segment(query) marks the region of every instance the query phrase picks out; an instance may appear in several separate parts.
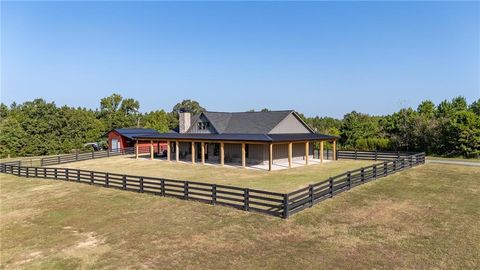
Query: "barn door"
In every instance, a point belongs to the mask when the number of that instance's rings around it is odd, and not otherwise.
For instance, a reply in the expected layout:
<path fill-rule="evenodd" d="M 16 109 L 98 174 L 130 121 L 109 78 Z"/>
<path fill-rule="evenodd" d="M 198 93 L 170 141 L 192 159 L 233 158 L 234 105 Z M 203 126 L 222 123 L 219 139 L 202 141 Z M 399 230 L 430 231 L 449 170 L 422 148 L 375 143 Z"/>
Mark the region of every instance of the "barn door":
<path fill-rule="evenodd" d="M 111 150 L 114 151 L 118 150 L 120 147 L 119 148 L 120 144 L 118 140 L 119 139 L 112 139 L 111 142 Z"/>

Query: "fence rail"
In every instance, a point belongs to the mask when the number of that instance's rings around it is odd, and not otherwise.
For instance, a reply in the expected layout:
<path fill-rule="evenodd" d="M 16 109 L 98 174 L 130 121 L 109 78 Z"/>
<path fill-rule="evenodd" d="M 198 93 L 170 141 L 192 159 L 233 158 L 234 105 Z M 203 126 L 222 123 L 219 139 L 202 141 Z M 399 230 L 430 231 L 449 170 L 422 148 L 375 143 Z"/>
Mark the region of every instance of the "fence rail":
<path fill-rule="evenodd" d="M 346 150 L 337 150 L 337 159 L 344 159 L 367 160 L 394 160 L 410 156 L 417 153 L 411 152 L 394 152 L 380 151 L 382 152 L 374 151 L 366 151 Z"/>
<path fill-rule="evenodd" d="M 124 148 L 115 150 L 97 151 L 82 153 L 77 152 L 77 153 L 56 156 L 50 157 L 41 158 L 40 161 L 41 166 L 48 166 L 73 162 L 93 159 L 109 157 L 113 156 L 124 155 L 135 154 L 135 150 L 134 147 Z M 144 154 L 150 152 L 150 147 L 139 147 L 139 154 Z"/>
<path fill-rule="evenodd" d="M 388 160 L 366 167 L 340 174 L 289 193 L 280 193 L 254 189 L 198 182 L 139 176 L 67 168 L 33 167 L 22 166 L 18 161 L 4 163 L 0 163 L 0 173 L 6 173 L 28 178 L 31 177 L 70 181 L 106 187 L 170 197 L 174 197 L 186 200 L 193 200 L 208 203 L 214 205 L 222 205 L 234 207 L 241 210 L 258 212 L 274 216 L 286 218 L 324 200 L 354 187 L 391 174 L 425 163 L 425 152 L 409 155 L 403 154 L 395 160 Z M 363 158 L 368 159 L 391 158 L 391 153 L 362 152 Z M 59 161 L 69 162 L 67 157 Z M 350 154 L 341 158 L 352 158 Z M 354 157 L 359 158 L 358 151 Z M 353 152 L 351 151 L 338 151 L 342 152 Z"/>

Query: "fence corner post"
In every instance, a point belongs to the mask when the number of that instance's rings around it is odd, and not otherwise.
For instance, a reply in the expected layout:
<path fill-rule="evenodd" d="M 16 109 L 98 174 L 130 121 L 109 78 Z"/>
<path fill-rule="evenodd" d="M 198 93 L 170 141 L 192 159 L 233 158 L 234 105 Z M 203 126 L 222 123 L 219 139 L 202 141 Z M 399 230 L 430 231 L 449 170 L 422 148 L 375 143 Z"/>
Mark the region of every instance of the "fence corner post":
<path fill-rule="evenodd" d="M 288 218 L 290 213 L 289 212 L 289 196 L 288 194 L 284 194 L 283 203 L 283 211 L 282 218 L 286 219 Z"/>

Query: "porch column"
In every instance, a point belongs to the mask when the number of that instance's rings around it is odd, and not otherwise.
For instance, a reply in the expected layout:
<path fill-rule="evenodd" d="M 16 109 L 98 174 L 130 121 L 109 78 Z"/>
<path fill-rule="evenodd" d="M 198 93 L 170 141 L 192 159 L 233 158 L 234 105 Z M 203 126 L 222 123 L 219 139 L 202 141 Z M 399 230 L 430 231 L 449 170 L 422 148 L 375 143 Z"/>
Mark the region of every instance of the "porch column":
<path fill-rule="evenodd" d="M 191 159 L 193 165 L 195 162 L 195 144 L 193 140 L 191 143 L 191 150 L 192 157 Z"/>
<path fill-rule="evenodd" d="M 305 142 L 305 164 L 308 165 L 309 163 L 309 142 Z"/>
<path fill-rule="evenodd" d="M 293 143 L 291 141 L 288 145 L 288 158 L 289 168 L 293 167 L 292 166 L 292 149 L 293 145 L 292 147 Z"/>
<path fill-rule="evenodd" d="M 175 141 L 176 145 L 175 144 L 176 149 L 175 147 L 176 153 L 175 151 L 176 156 L 176 160 L 178 163 L 179 159 L 179 151 L 180 153 L 179 145 L 179 141 Z"/>
<path fill-rule="evenodd" d="M 246 156 L 245 143 L 242 143 L 242 167 L 244 167 L 245 169 L 246 165 Z"/>
<path fill-rule="evenodd" d="M 336 140 L 334 140 L 333 143 L 333 160 L 336 160 Z"/>
<path fill-rule="evenodd" d="M 170 141 L 167 141 L 167 161 L 170 161 L 171 150 L 170 147 Z"/>
<path fill-rule="evenodd" d="M 320 150 L 320 156 L 319 154 L 320 158 L 320 162 L 323 163 L 324 157 L 324 153 L 323 155 L 324 149 L 324 142 L 322 141 L 320 141 L 320 148 L 319 152 Z"/>
<path fill-rule="evenodd" d="M 139 155 L 139 151 L 138 140 L 136 140 L 135 143 L 135 158 L 138 159 Z"/>
<path fill-rule="evenodd" d="M 273 159 L 273 145 L 271 142 L 269 145 L 269 171 L 272 171 Z"/>
<path fill-rule="evenodd" d="M 203 142 L 201 142 L 201 162 L 203 166 L 205 163 L 205 143 Z"/>
<path fill-rule="evenodd" d="M 220 144 L 220 163 L 222 167 L 224 164 L 224 144 L 222 141 Z"/>
<path fill-rule="evenodd" d="M 154 156 L 154 151 L 153 140 L 150 140 L 150 159 L 153 160 Z"/>

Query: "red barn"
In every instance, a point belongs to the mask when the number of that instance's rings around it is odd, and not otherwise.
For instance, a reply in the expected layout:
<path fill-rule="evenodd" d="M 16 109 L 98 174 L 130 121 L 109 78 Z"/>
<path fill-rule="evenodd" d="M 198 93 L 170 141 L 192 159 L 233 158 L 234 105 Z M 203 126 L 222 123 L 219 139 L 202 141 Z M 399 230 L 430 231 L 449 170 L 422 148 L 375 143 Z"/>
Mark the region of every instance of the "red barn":
<path fill-rule="evenodd" d="M 135 141 L 132 137 L 153 136 L 160 134 L 159 132 L 153 129 L 143 128 L 124 128 L 122 129 L 114 129 L 110 131 L 106 134 L 108 138 L 108 147 L 110 151 L 119 150 L 131 147 L 135 147 Z M 158 141 L 154 143 L 154 152 L 158 154 L 166 151 L 167 146 L 166 142 L 158 142 Z M 144 153 L 149 152 L 150 145 L 150 141 L 146 140 L 139 140 L 139 152 Z"/>

